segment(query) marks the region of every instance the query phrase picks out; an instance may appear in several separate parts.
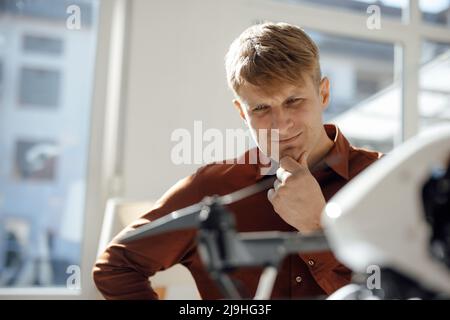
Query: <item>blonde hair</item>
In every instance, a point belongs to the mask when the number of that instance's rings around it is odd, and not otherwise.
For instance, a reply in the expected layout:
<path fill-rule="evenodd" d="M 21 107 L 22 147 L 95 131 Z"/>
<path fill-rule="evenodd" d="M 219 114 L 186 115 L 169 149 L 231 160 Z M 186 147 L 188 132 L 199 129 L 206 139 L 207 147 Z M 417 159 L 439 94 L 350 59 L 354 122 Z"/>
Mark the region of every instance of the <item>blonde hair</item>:
<path fill-rule="evenodd" d="M 317 86 L 320 84 L 321 74 L 319 59 L 319 49 L 312 39 L 300 27 L 285 23 L 265 23 L 252 26 L 247 29 L 237 38 L 233 41 L 226 55 L 225 62 L 228 85 L 238 95 L 239 88 L 246 82 L 261 87 L 269 91 L 274 90 L 284 83 L 299 84 L 304 82 L 304 73 L 309 74 Z"/>

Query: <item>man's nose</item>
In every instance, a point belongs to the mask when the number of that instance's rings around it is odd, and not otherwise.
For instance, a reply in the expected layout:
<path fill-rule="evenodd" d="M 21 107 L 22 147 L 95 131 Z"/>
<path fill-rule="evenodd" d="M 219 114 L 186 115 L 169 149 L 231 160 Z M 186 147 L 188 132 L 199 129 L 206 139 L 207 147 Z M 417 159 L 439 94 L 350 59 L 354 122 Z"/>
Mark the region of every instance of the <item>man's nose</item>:
<path fill-rule="evenodd" d="M 272 129 L 278 129 L 280 137 L 282 137 L 286 135 L 294 125 L 292 117 L 287 111 L 282 108 L 273 108 L 275 109 L 272 113 Z"/>

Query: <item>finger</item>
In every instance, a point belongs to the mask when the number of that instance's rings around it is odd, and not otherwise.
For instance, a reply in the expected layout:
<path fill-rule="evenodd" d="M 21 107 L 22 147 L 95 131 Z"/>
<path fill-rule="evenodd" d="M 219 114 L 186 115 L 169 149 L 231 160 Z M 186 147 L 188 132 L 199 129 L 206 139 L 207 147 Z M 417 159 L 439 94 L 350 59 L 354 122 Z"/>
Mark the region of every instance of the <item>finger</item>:
<path fill-rule="evenodd" d="M 291 173 L 280 167 L 276 172 L 277 179 L 284 183 L 287 178 L 288 177 L 292 174 Z"/>
<path fill-rule="evenodd" d="M 284 157 L 280 160 L 280 167 L 284 169 L 289 172 L 293 173 L 294 172 L 300 168 L 300 164 L 293 158 L 288 156 Z"/>
<path fill-rule="evenodd" d="M 269 201 L 272 202 L 273 199 L 275 195 L 275 190 L 272 188 L 268 190 L 267 195 Z"/>
<path fill-rule="evenodd" d="M 301 155 L 298 163 L 304 168 L 308 168 L 308 161 L 307 163 L 308 158 L 308 154 L 306 151 L 301 154 L 303 155 Z"/>
<path fill-rule="evenodd" d="M 278 180 L 278 179 L 274 181 L 274 190 L 277 191 L 278 191 L 279 187 L 280 189 L 281 184 L 282 184 L 280 180 Z"/>

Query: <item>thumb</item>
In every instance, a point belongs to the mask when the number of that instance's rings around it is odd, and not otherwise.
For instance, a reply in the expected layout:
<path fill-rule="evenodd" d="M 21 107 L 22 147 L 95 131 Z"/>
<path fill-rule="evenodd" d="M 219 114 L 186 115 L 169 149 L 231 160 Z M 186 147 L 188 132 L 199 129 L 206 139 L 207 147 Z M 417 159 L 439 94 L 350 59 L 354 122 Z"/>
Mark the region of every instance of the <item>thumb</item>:
<path fill-rule="evenodd" d="M 308 154 L 306 151 L 302 153 L 300 157 L 299 161 L 298 161 L 301 166 L 306 169 L 309 169 L 307 159 L 308 161 Z"/>

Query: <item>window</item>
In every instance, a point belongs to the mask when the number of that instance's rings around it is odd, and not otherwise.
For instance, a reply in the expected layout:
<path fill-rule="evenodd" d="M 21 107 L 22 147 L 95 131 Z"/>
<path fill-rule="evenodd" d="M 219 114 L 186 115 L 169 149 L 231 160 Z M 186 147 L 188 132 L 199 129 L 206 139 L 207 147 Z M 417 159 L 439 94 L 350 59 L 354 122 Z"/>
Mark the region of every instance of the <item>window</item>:
<path fill-rule="evenodd" d="M 394 44 L 363 40 L 356 38 L 346 37 L 306 30 L 320 48 L 322 71 L 323 75 L 329 77 L 331 85 L 331 98 L 329 106 L 324 114 L 324 121 L 333 122 L 337 124 L 352 144 L 385 152 L 390 151 L 393 147 L 400 128 L 401 102 L 400 92 L 401 84 L 395 81 L 399 75 L 395 74 L 396 67 L 395 54 L 396 47 Z"/>
<path fill-rule="evenodd" d="M 19 103 L 23 106 L 33 106 L 55 108 L 59 106 L 59 100 L 61 83 L 61 75 L 60 71 L 41 68 L 34 68 L 26 67 L 21 69 L 20 82 Z"/>
<path fill-rule="evenodd" d="M 450 0 L 439 0 L 433 1 L 417 0 L 345 0 L 333 1 L 321 0 L 317 1 L 307 0 L 271 0 L 272 4 L 261 10 L 260 21 L 287 21 L 298 25 L 305 29 L 318 30 L 325 33 L 354 38 L 373 43 L 391 44 L 390 57 L 385 56 L 373 57 L 374 61 L 379 60 L 392 61 L 395 56 L 392 72 L 387 72 L 383 66 L 379 75 L 376 70 L 359 70 L 353 73 L 354 79 L 348 78 L 344 83 L 354 82 L 355 94 L 345 90 L 334 93 L 332 104 L 327 117 L 332 113 L 338 113 L 346 109 L 343 97 L 337 99 L 336 95 L 353 96 L 348 101 L 349 105 L 355 103 L 349 111 L 335 116 L 334 121 L 351 131 L 343 132 L 352 137 L 351 141 L 357 145 L 380 146 L 376 148 L 384 152 L 417 134 L 419 130 L 435 123 L 448 120 L 448 92 L 448 74 L 445 59 L 450 41 L 449 27 L 450 23 Z M 366 10 L 372 3 L 380 7 L 381 19 L 388 18 L 389 23 L 381 23 L 381 28 L 377 30 L 369 29 L 366 24 L 371 15 Z M 334 24 L 330 18 L 334 15 L 341 20 L 349 17 L 348 21 L 337 20 Z M 423 45 L 421 58 L 419 45 L 425 39 L 429 40 Z M 353 65 L 354 56 L 342 65 Z M 333 79 L 333 70 L 323 70 Z M 280 4 L 277 10 L 273 9 L 273 2 Z M 298 6 L 285 6 L 286 2 Z M 382 49 L 379 53 L 383 55 L 387 51 Z M 332 68 L 340 68 L 338 63 Z M 344 84 L 340 82 L 339 86 L 343 88 Z M 252 10 L 257 11 L 256 5 Z M 346 15 L 341 14 L 346 10 Z"/>
<path fill-rule="evenodd" d="M 448 84 L 448 79 L 450 79 L 450 44 L 426 41 L 422 45 L 422 61 L 419 74 L 420 78 L 419 106 L 420 122 L 421 130 L 429 126 L 446 121 L 450 121 L 450 88 Z"/>
<path fill-rule="evenodd" d="M 58 152 L 57 145 L 52 141 L 46 141 L 20 140 L 16 142 L 15 167 L 15 176 L 22 180 L 27 180 L 50 181 L 54 180 L 56 176 L 56 168 L 58 160 Z"/>
<path fill-rule="evenodd" d="M 43 36 L 25 35 L 23 38 L 23 50 L 27 52 L 47 54 L 56 55 L 61 55 L 63 50 L 63 43 L 61 39 Z"/>
<path fill-rule="evenodd" d="M 275 1 L 293 4 L 303 4 L 326 7 L 335 8 L 342 10 L 355 12 L 366 16 L 368 7 L 373 4 L 377 5 L 380 9 L 380 13 L 384 16 L 389 18 L 401 20 L 406 12 L 409 6 L 409 0 L 383 0 L 379 1 L 367 0 L 298 0 L 275 0 Z"/>
<path fill-rule="evenodd" d="M 30 224 L 26 220 L 14 215 L 9 216 L 4 215 L 0 221 L 0 236 L 3 241 L 0 244 L 0 250 L 3 254 L 0 257 L 0 264 L 2 267 L 0 275 L 0 286 L 5 286 L 13 284 L 20 277 L 22 260 L 26 256 L 25 249 L 30 246 Z"/>
<path fill-rule="evenodd" d="M 3 62 L 4 61 L 0 60 L 0 103 L 3 96 L 3 93 L 4 81 L 3 79 L 4 77 Z M 1 102 L 0 104 L 1 106 Z"/>
<path fill-rule="evenodd" d="M 0 114 L 0 288 L 8 296 L 10 288 L 24 288 L 23 292 L 32 287 L 38 295 L 41 287 L 58 287 L 57 292 L 65 291 L 70 268 L 82 265 L 82 239 L 86 239 L 83 233 L 83 220 L 85 216 L 88 156 L 97 37 L 97 18 L 99 11 L 99 1 L 63 1 L 57 0 L 27 1 L 11 0 L 0 6 L 0 14 L 7 17 L 7 24 L 0 19 L 0 35 L 4 34 L 0 48 L 3 70 L 0 74 L 0 82 L 12 89 L 4 92 Z M 81 30 L 71 30 L 66 27 L 66 8 L 70 5 L 80 5 L 82 12 Z M 63 45 L 77 50 L 70 55 L 63 54 Z M 78 293 L 70 290 L 70 294 Z"/>
<path fill-rule="evenodd" d="M 422 19 L 426 22 L 432 24 L 450 27 L 450 0 L 432 0 L 434 1 L 426 0 L 419 0 L 419 6 L 421 10 L 422 14 Z"/>

